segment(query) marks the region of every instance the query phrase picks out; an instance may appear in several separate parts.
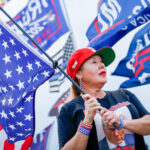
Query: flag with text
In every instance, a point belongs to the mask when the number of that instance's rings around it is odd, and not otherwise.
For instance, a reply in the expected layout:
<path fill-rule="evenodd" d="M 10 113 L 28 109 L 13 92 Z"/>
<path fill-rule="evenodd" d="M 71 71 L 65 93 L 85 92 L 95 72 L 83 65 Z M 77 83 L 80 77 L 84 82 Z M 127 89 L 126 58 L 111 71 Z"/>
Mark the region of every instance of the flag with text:
<path fill-rule="evenodd" d="M 100 0 L 97 7 L 97 16 L 89 27 L 86 34 L 90 42 L 89 42 L 88 46 L 92 47 L 98 50 L 99 49 L 106 46 L 112 46 L 117 42 L 124 36 L 132 30 L 143 24 L 144 24 L 150 20 L 150 1 L 148 0 L 136 0 L 128 2 L 125 0 Z"/>
<path fill-rule="evenodd" d="M 120 61 L 118 66 L 114 72 L 113 75 L 117 75 L 122 76 L 129 77 L 129 80 L 126 81 L 119 86 L 122 88 L 127 88 L 131 87 L 138 86 L 150 83 L 150 23 L 149 23 L 146 25 L 140 30 L 136 33 L 130 45 L 128 53 L 126 57 Z"/>
<path fill-rule="evenodd" d="M 59 0 L 29 0 L 27 4 L 14 18 L 14 19 L 30 36 L 35 41 L 39 44 L 39 46 L 46 50 L 60 37 L 64 34 L 69 31 L 69 30 L 64 17 Z M 35 45 L 24 36 L 14 24 L 10 21 L 8 23 L 14 31 L 15 31 L 19 34 L 22 34 L 22 38 L 28 42 L 30 44 L 35 47 Z"/>

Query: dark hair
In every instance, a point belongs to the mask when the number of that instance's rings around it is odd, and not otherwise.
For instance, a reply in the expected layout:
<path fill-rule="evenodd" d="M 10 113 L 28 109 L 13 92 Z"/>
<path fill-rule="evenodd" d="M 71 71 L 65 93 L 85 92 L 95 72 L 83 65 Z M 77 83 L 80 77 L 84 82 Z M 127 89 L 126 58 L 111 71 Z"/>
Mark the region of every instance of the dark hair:
<path fill-rule="evenodd" d="M 73 84 L 72 83 L 71 90 L 71 95 L 72 99 L 73 99 L 80 95 L 81 94 L 80 90 L 78 90 L 76 86 Z M 79 82 L 75 76 L 75 81 L 80 87 Z"/>
<path fill-rule="evenodd" d="M 72 84 L 71 89 L 71 95 L 72 99 L 73 99 L 80 95 L 81 94 L 80 90 L 78 90 L 74 84 Z M 75 77 L 75 82 L 80 86 L 78 79 Z M 80 68 L 77 70 L 83 70 L 83 63 Z"/>

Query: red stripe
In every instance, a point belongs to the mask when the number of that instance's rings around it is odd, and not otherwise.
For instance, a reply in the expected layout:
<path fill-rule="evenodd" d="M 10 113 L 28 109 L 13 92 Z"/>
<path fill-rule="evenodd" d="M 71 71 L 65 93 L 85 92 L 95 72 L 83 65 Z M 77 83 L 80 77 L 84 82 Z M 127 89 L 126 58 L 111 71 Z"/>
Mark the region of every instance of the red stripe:
<path fill-rule="evenodd" d="M 27 149 L 31 146 L 33 139 L 31 136 L 28 136 L 25 140 L 25 141 L 22 146 L 21 149 L 22 150 L 29 150 Z"/>
<path fill-rule="evenodd" d="M 14 18 L 15 21 L 19 19 L 21 16 L 21 14 L 17 16 Z M 11 21 L 7 24 L 11 25 L 13 22 Z"/>
<path fill-rule="evenodd" d="M 124 19 L 120 21 L 115 24 L 100 34 L 91 40 L 89 43 L 90 44 L 95 40 L 101 36 L 105 33 L 109 31 L 109 30 L 113 28 L 122 22 L 126 20 Z"/>
<path fill-rule="evenodd" d="M 62 99 L 60 100 L 59 101 L 55 107 L 53 108 L 57 109 L 59 106 L 59 105 L 63 103 L 63 100 Z"/>
<path fill-rule="evenodd" d="M 0 131 L 3 129 L 1 125 L 0 126 Z"/>
<path fill-rule="evenodd" d="M 95 19 L 94 22 L 95 27 L 98 34 L 100 34 L 100 30 L 97 23 L 98 21 L 98 19 Z"/>
<path fill-rule="evenodd" d="M 140 67 L 136 70 L 135 75 L 135 77 L 138 77 L 139 73 L 144 69 L 144 67 L 143 63 L 149 60 L 150 58 L 150 56 L 148 56 L 144 58 L 139 61 L 138 60 L 139 57 L 146 54 L 150 52 L 150 48 L 146 48 L 148 49 L 142 51 L 138 53 L 135 59 L 136 60 L 134 65 L 132 66 L 135 68 L 138 66 L 136 65 L 140 65 Z"/>
<path fill-rule="evenodd" d="M 99 0 L 97 7 L 97 9 L 98 9 L 101 2 L 101 0 Z"/>
<path fill-rule="evenodd" d="M 145 54 L 150 52 L 150 48 L 146 48 L 148 49 L 142 51 L 138 53 L 135 59 L 136 59 L 136 61 L 133 66 L 134 66 L 135 69 L 139 63 L 138 60 L 139 57 Z"/>
<path fill-rule="evenodd" d="M 9 143 L 8 140 L 5 140 L 4 145 L 4 150 L 15 150 L 15 146 L 14 143 Z"/>
<path fill-rule="evenodd" d="M 62 27 L 61 23 L 59 19 L 58 13 L 54 3 L 54 0 L 51 0 L 51 2 L 53 6 L 54 10 L 56 14 L 56 16 L 59 26 L 56 31 L 49 35 L 47 38 L 48 39 L 56 34 Z"/>
<path fill-rule="evenodd" d="M 87 125 L 82 122 L 81 125 L 82 126 L 88 129 L 92 129 L 92 124 L 91 126 Z"/>
<path fill-rule="evenodd" d="M 143 66 L 144 62 L 145 62 L 149 60 L 150 60 L 150 56 L 148 56 L 139 61 L 140 66 L 135 73 L 135 77 L 137 77 L 142 70 L 144 69 L 144 64 Z"/>
<path fill-rule="evenodd" d="M 46 150 L 46 146 L 47 136 L 45 134 L 44 139 L 44 150 Z"/>

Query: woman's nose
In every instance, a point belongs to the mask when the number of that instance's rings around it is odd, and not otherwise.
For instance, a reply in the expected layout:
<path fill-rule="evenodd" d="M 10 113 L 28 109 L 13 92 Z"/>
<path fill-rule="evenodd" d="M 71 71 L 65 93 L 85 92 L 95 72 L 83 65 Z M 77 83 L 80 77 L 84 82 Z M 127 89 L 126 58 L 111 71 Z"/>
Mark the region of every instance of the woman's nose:
<path fill-rule="evenodd" d="M 105 68 L 105 66 L 103 62 L 99 62 L 99 66 L 100 70 L 101 68 Z"/>

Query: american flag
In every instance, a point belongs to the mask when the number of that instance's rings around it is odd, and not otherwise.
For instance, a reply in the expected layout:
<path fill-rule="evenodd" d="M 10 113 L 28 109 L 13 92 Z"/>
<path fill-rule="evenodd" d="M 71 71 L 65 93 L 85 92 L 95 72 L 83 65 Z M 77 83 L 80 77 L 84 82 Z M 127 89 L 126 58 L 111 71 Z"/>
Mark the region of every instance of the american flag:
<path fill-rule="evenodd" d="M 67 62 L 68 62 L 68 58 L 70 57 L 74 50 L 74 46 L 73 41 L 71 34 L 68 37 L 68 38 L 65 44 L 62 49 L 61 49 L 51 57 L 58 62 L 58 65 L 61 65 L 62 69 L 65 70 L 66 70 Z M 51 77 L 49 81 L 50 85 L 50 91 L 51 93 L 58 92 L 59 92 L 59 89 L 60 87 L 64 82 L 65 77 L 64 74 L 63 74 L 58 70 L 56 70 L 55 74 L 52 78 Z"/>
<path fill-rule="evenodd" d="M 54 71 L 50 63 L 44 62 L 38 54 L 32 51 L 33 49 L 28 45 L 21 41 L 20 37 L 19 37 L 12 32 L 8 26 L 0 22 L 0 123 L 7 136 L 8 143 L 14 143 L 18 141 L 27 139 L 32 138 L 34 134 L 35 122 L 35 118 L 34 101 L 36 89 L 43 83 L 53 75 Z M 0 142 L 2 137 L 0 133 Z"/>

